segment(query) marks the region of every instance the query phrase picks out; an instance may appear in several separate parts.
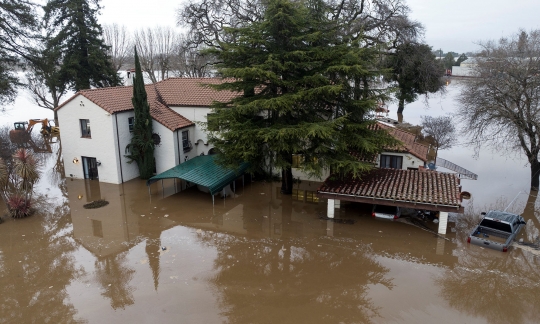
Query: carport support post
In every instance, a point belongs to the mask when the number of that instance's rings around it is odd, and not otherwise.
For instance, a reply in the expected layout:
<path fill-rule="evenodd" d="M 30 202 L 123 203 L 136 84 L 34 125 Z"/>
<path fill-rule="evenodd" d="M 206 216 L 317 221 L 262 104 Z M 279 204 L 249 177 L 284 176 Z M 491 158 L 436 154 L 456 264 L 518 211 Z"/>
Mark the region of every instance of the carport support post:
<path fill-rule="evenodd" d="M 333 199 L 328 199 L 327 204 L 327 217 L 330 218 L 334 218 L 335 200 Z"/>
<path fill-rule="evenodd" d="M 448 212 L 439 212 L 439 226 L 438 233 L 443 235 L 446 234 L 447 228 L 448 216 Z"/>

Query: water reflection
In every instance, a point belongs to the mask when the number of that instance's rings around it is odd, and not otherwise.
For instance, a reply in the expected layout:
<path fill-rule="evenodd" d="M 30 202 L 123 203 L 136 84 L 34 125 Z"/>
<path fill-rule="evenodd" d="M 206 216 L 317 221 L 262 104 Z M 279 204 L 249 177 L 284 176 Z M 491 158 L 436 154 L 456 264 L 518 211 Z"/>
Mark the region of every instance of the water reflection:
<path fill-rule="evenodd" d="M 489 250 L 476 246 L 467 245 L 466 240 L 472 225 L 467 223 L 468 230 L 458 231 L 458 247 L 455 252 L 459 260 L 458 264 L 449 271 L 438 282 L 441 286 L 441 294 L 454 308 L 463 313 L 485 318 L 489 323 L 535 323 L 540 316 L 540 309 L 536 306 L 540 305 L 540 259 L 538 255 L 522 249 L 517 244 L 507 253 Z M 537 208 L 535 206 L 537 196 L 535 192 L 531 192 L 528 196 L 522 214 L 517 207 L 512 211 L 522 215 L 528 223 L 525 231 L 520 232 L 520 237 L 530 238 L 537 238 L 538 228 Z"/>
<path fill-rule="evenodd" d="M 84 275 L 84 270 L 76 264 L 72 254 L 76 249 L 77 245 L 71 237 L 71 222 L 68 216 L 69 210 L 62 200 L 51 199 L 39 194 L 35 199 L 34 207 L 40 212 L 22 220 L 4 222 L 0 228 L 0 298 L 0 321 L 7 323 L 66 323 L 79 322 L 75 319 L 77 311 L 70 302 L 66 289 L 70 282 Z"/>
<path fill-rule="evenodd" d="M 69 179 L 61 184 L 63 194 L 70 199 L 43 202 L 44 214 L 57 216 L 39 220 L 38 216 L 23 220 L 34 226 L 19 226 L 20 222 L 9 222 L 11 239 L 0 242 L 2 269 L 1 290 L 5 305 L 11 303 L 11 309 L 3 310 L 8 318 L 27 320 L 32 315 L 21 312 L 20 303 L 32 304 L 36 312 L 46 307 L 58 308 L 57 322 L 74 322 L 78 312 L 87 320 L 106 322 L 118 314 L 136 319 L 145 311 L 161 322 L 171 321 L 175 317 L 160 310 L 168 309 L 178 314 L 193 314 L 192 321 L 210 318 L 209 322 L 222 321 L 234 323 L 273 322 L 323 322 L 364 323 L 386 321 L 397 318 L 415 320 L 412 310 L 421 310 L 421 298 L 390 312 L 384 301 L 390 297 L 401 300 L 418 292 L 407 289 L 407 272 L 419 272 L 415 278 L 426 278 L 426 282 L 418 283 L 430 302 L 452 314 L 463 314 L 493 322 L 512 321 L 510 309 L 522 311 L 518 321 L 530 322 L 539 315 L 533 306 L 538 303 L 539 263 L 528 252 L 515 248 L 506 254 L 469 247 L 466 242 L 467 227 L 475 224 L 466 217 L 451 225 L 445 240 L 423 229 L 398 222 L 378 221 L 369 216 L 369 206 L 343 203 L 336 213 L 336 218 L 352 220 L 353 224 L 336 223 L 320 219 L 326 213 L 326 204 L 312 195 L 318 185 L 307 182 L 296 184 L 294 196 L 281 196 L 278 183 L 249 183 L 243 188 L 239 182 L 235 198 L 219 199 L 212 206 L 210 196 L 193 188 L 174 194 L 174 182 L 165 182 L 162 193 L 160 184 L 149 194 L 144 182 L 138 180 L 119 185 L 104 184 L 96 181 Z M 23 231 L 36 231 L 32 244 L 15 248 L 13 243 Z M 30 273 L 21 283 L 24 294 L 9 284 L 33 265 L 39 278 Z M 532 196 L 523 215 L 534 214 L 536 218 L 525 216 L 533 232 L 538 221 Z M 84 209 L 83 205 L 98 198 L 109 201 L 109 205 L 96 209 Z M 29 253 L 36 258 L 36 267 L 29 261 L 18 262 L 21 256 Z M 59 245 L 41 246 L 43 240 L 59 240 Z M 40 298 L 53 291 L 57 300 Z M 11 302 L 9 298 L 18 293 L 20 302 Z M 400 312 L 408 312 L 410 317 L 400 317 Z M 433 279 L 430 270 L 441 275 Z M 38 314 L 29 321 L 43 319 Z M 48 249 L 39 255 L 33 252 Z M 7 229 L 2 223 L 0 231 Z"/>
<path fill-rule="evenodd" d="M 200 236 L 202 241 L 217 248 L 218 256 L 214 262 L 214 267 L 219 273 L 210 281 L 220 293 L 220 306 L 230 323 L 243 323 L 264 322 L 269 323 L 286 322 L 369 323 L 373 317 L 378 316 L 378 308 L 371 300 L 368 294 L 368 286 L 373 285 L 382 285 L 389 289 L 393 288 L 392 279 L 385 277 L 389 269 L 380 265 L 373 257 L 368 247 L 356 245 L 350 242 L 329 239 L 298 241 L 291 238 L 265 241 L 249 239 L 216 233 L 206 232 Z"/>
<path fill-rule="evenodd" d="M 102 288 L 102 296 L 110 299 L 110 304 L 113 309 L 124 308 L 127 306 L 134 304 L 134 299 L 133 292 L 135 288 L 129 284 L 134 275 L 135 270 L 130 267 L 126 264 L 126 252 L 115 255 L 108 255 L 105 257 L 98 258 L 95 262 L 95 278 Z"/>
<path fill-rule="evenodd" d="M 459 265 L 447 272 L 443 279 L 439 281 L 442 296 L 449 302 L 451 306 L 460 312 L 479 317 L 483 317 L 490 323 L 535 323 L 540 316 L 540 309 L 536 307 L 540 304 L 539 286 L 540 278 L 540 261 L 537 257 L 520 249 L 515 249 L 510 253 L 501 253 L 497 251 L 487 251 L 483 249 L 475 249 L 471 247 L 459 256 Z"/>

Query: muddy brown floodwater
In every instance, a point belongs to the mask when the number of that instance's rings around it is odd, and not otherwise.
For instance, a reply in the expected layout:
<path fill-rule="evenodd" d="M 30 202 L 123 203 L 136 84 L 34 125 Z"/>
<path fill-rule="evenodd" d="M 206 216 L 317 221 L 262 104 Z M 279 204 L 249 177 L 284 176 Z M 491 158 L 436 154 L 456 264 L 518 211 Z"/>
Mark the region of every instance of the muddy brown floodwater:
<path fill-rule="evenodd" d="M 61 153 L 57 142 L 51 154 L 43 153 L 43 178 L 37 186 L 35 214 L 25 219 L 5 218 L 0 227 L 0 323 L 392 323 L 538 323 L 540 316 L 540 252 L 532 248 L 515 245 L 506 254 L 466 244 L 466 236 L 479 219 L 479 212 L 491 208 L 509 209 L 524 216 L 528 224 L 519 236 L 530 243 L 539 237 L 539 209 L 536 194 L 527 191 L 528 171 L 521 157 L 508 158 L 491 151 L 484 151 L 478 160 L 471 158 L 473 151 L 459 146 L 440 155 L 479 174 L 479 181 L 462 181 L 463 189 L 472 192 L 473 200 L 466 203 L 466 215 L 452 215 L 447 234 L 443 238 L 434 234 L 437 225 L 414 226 L 403 221 L 382 221 L 371 218 L 369 206 L 343 203 L 336 213 L 337 223 L 320 218 L 326 216 L 326 202 L 316 198 L 317 183 L 299 182 L 293 196 L 280 196 L 278 183 L 253 182 L 248 178 L 236 182 L 236 196 L 212 201 L 210 195 L 192 188 L 176 193 L 173 180 L 152 184 L 150 195 L 144 181 L 134 180 L 118 186 L 95 181 L 64 179 L 61 175 Z M 450 88 L 446 99 L 435 99 L 429 111 L 419 112 L 408 106 L 412 120 L 419 114 L 443 114 L 453 109 L 445 106 L 455 95 L 456 88 Z M 110 204 L 97 209 L 84 209 L 83 204 L 103 198 Z"/>
<path fill-rule="evenodd" d="M 430 231 L 404 223 L 380 221 L 369 217 L 369 207 L 345 203 L 337 213 L 336 218 L 351 220 L 354 224 L 333 222 L 320 219 L 326 212 L 325 203 L 312 196 L 318 185 L 308 182 L 299 183 L 294 196 L 280 196 L 278 183 L 237 182 L 237 197 L 217 200 L 213 207 L 210 196 L 193 188 L 175 194 L 172 180 L 154 184 L 150 196 L 143 180 L 134 180 L 118 186 L 94 181 L 68 179 L 60 184 L 61 197 L 39 195 L 38 214 L 19 220 L 7 219 L 0 227 L 0 323 L 64 323 L 77 322 L 100 323 L 123 322 L 150 323 L 517 323 L 535 323 L 540 317 L 540 263 L 537 255 L 517 247 L 504 254 L 467 245 L 465 238 L 474 221 L 458 216 L 443 239 Z M 109 201 L 109 205 L 96 209 L 84 209 L 83 204 L 100 198 Z"/>

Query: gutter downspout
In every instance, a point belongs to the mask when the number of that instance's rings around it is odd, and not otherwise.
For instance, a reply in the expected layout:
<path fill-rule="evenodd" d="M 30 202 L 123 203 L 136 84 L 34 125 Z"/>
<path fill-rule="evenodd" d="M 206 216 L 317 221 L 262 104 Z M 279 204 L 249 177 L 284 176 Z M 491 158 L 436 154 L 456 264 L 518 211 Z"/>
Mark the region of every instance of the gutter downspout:
<path fill-rule="evenodd" d="M 181 129 L 177 129 L 176 131 L 177 137 L 177 141 L 178 157 L 178 164 L 181 164 L 181 158 L 182 154 L 180 150 L 179 139 L 179 130 Z"/>
<path fill-rule="evenodd" d="M 121 183 L 123 183 L 123 174 L 121 158 L 120 147 L 119 134 L 118 125 L 117 114 L 115 114 L 116 130 L 118 150 L 119 163 L 120 167 L 121 179 Z"/>

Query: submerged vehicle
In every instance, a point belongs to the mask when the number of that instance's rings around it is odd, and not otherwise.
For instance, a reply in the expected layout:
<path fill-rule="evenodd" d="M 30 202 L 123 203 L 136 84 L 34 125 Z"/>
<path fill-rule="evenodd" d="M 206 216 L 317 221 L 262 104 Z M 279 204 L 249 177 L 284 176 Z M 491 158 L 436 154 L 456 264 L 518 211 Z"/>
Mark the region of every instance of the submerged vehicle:
<path fill-rule="evenodd" d="M 482 213 L 484 216 L 478 226 L 476 226 L 469 236 L 466 242 L 470 243 L 488 248 L 506 252 L 514 240 L 521 229 L 526 223 L 522 216 L 502 211 L 496 211 L 492 210 L 487 213 Z"/>
<path fill-rule="evenodd" d="M 399 207 L 395 206 L 377 205 L 373 205 L 372 217 L 376 218 L 389 219 L 398 219 L 401 215 L 401 211 Z"/>

